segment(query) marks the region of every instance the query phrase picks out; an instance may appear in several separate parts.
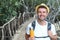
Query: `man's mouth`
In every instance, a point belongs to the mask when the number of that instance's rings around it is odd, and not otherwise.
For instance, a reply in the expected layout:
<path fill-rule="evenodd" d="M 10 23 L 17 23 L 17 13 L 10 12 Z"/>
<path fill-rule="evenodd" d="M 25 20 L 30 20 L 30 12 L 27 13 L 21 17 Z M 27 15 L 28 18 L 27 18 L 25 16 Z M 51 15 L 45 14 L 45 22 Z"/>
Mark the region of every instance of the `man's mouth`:
<path fill-rule="evenodd" d="M 40 15 L 40 17 L 46 17 L 44 15 Z"/>

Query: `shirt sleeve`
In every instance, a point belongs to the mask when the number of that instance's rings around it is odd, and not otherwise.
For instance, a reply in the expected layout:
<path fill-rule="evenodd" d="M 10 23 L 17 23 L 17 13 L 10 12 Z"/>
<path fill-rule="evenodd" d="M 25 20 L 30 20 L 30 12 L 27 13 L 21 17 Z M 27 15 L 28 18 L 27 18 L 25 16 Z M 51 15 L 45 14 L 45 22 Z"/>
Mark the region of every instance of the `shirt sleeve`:
<path fill-rule="evenodd" d="M 28 25 L 26 28 L 26 34 L 28 34 L 29 36 L 30 32 L 29 33 L 30 30 Z"/>
<path fill-rule="evenodd" d="M 52 24 L 51 26 L 51 30 L 53 34 L 54 35 L 58 34 L 56 32 L 55 26 Z"/>
<path fill-rule="evenodd" d="M 29 26 L 26 27 L 26 34 L 30 35 L 28 34 L 30 34 L 31 23 L 27 25 Z"/>

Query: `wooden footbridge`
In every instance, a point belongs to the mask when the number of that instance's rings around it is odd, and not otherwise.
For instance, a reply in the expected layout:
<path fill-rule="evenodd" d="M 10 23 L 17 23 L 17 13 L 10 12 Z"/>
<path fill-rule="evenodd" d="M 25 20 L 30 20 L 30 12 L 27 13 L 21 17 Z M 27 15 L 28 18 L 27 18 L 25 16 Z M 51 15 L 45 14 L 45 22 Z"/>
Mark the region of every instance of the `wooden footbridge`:
<path fill-rule="evenodd" d="M 35 21 L 35 18 L 31 16 L 26 16 L 28 17 L 21 17 L 23 18 L 19 17 L 13 17 L 10 21 L 6 23 L 2 26 L 0 26 L 0 40 L 25 40 L 25 36 L 24 38 L 25 34 L 25 29 L 29 23 L 33 21 L 34 19 Z M 60 26 L 59 22 L 57 25 L 55 22 L 56 28 L 58 31 L 57 33 L 59 34 L 57 35 L 60 36 L 60 30 L 59 32 L 60 28 L 58 25 L 59 24 Z M 57 37 L 59 38 L 60 38 L 60 37 Z M 59 40 L 60 40 L 60 39 L 57 39 Z M 23 20 L 22 21 L 22 19 L 23 19 Z"/>
<path fill-rule="evenodd" d="M 31 22 L 36 18 L 34 17 L 35 16 L 28 13 L 23 13 L 23 15 L 21 16 L 22 13 L 19 13 L 19 16 L 17 17 L 16 15 L 15 17 L 11 18 L 12 19 L 3 25 L 3 26 L 0 26 L 0 40 L 25 40 L 24 36 L 26 36 L 24 35 L 25 34 L 25 29 L 27 25 Z M 52 22 L 53 22 L 55 18 L 57 17 L 58 20 L 58 17 L 57 16 L 60 16 L 60 5 L 59 5 L 59 1 L 57 0 L 55 1 L 55 0 L 53 0 L 52 1 L 50 0 L 48 1 L 47 5 L 49 5 L 50 9 L 51 9 L 50 15 L 48 17 L 49 20 Z M 54 23 L 55 27 L 56 27 L 56 30 L 58 35 L 58 40 L 60 40 L 60 22 Z M 57 8 L 55 8 L 55 4 L 59 6 Z M 52 19 L 52 20 L 49 19 Z M 27 8 L 27 7 L 26 8 Z M 59 20 L 58 21 L 59 21 Z"/>
<path fill-rule="evenodd" d="M 14 36 L 20 32 L 17 31 L 21 31 L 23 27 L 24 29 L 26 26 L 28 24 L 24 22 L 28 22 L 29 24 L 29 20 L 33 21 L 31 20 L 32 16 L 29 14 L 30 15 L 26 14 L 25 16 L 23 15 L 24 16 L 19 15 L 19 17 L 15 16 L 16 17 L 11 18 L 11 20 L 6 23 L 2 26 L 0 26 L 0 40 L 11 40 L 19 36 Z M 25 26 L 23 26 L 24 24 Z M 20 16 L 21 16 L 21 17 L 20 18 Z M 23 32 L 23 31 L 22 30 L 22 32 Z M 21 36 L 21 35 L 20 34 L 20 36 Z M 25 25 L 25 24 L 26 24 L 26 25 Z"/>

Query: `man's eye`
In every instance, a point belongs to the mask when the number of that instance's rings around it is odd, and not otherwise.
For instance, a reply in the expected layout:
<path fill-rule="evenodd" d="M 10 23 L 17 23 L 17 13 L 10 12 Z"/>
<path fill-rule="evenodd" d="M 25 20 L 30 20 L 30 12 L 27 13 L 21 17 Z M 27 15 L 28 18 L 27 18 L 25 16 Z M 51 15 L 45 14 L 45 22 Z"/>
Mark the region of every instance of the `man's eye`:
<path fill-rule="evenodd" d="M 44 10 L 43 13 L 46 13 Z"/>
<path fill-rule="evenodd" d="M 38 13 L 41 13 L 39 10 Z"/>

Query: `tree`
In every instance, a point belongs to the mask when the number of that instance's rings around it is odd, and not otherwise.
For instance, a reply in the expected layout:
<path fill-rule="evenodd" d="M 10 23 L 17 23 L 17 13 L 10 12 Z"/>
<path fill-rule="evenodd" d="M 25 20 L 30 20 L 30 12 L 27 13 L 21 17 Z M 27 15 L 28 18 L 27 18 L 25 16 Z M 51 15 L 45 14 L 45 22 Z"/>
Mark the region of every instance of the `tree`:
<path fill-rule="evenodd" d="M 16 5 L 16 2 L 20 1 L 18 0 L 0 0 L 0 25 L 2 25 L 7 22 L 13 17 L 16 16 L 17 12 L 16 13 L 17 6 L 20 7 L 20 6 Z"/>
<path fill-rule="evenodd" d="M 53 0 L 49 0 L 47 4 L 47 6 L 48 4 L 50 8 L 50 12 L 48 17 L 48 21 L 53 22 L 51 23 L 59 22 L 59 18 L 60 16 L 57 15 L 60 15 L 60 2 L 59 4 L 60 0 L 55 0 L 57 1 Z"/>

